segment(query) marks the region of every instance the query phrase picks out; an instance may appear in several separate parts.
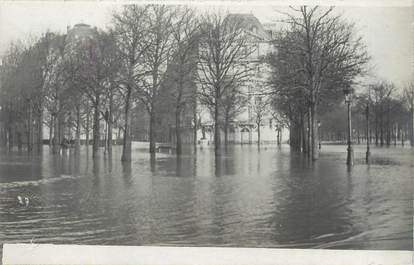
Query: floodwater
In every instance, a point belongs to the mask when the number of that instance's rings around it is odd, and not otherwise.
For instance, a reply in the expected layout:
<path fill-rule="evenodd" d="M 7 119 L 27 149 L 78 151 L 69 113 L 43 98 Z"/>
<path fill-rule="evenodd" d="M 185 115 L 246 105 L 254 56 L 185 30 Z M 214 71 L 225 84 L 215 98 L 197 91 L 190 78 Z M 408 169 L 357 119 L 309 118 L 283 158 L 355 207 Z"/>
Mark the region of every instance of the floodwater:
<path fill-rule="evenodd" d="M 0 243 L 49 243 L 72 244 L 131 245 L 220 246 L 314 248 L 365 249 L 388 249 L 413 250 L 413 187 L 414 149 L 408 147 L 372 148 L 372 164 L 368 166 L 364 163 L 365 147 L 361 145 L 355 148 L 355 165 L 350 171 L 345 164 L 346 146 L 322 146 L 321 158 L 314 164 L 299 154 L 290 152 L 288 146 L 267 145 L 258 150 L 256 145 L 236 145 L 225 152 L 220 159 L 216 159 L 212 149 L 205 148 L 185 154 L 178 160 L 175 155 L 161 153 L 154 160 L 142 149 L 133 149 L 133 163 L 125 164 L 119 162 L 120 148 L 115 146 L 112 161 L 103 156 L 95 162 L 85 148 L 78 157 L 71 153 L 54 156 L 45 148 L 42 156 L 29 156 L 25 153 L 0 153 Z M 28 197 L 28 206 L 19 204 L 17 196 Z"/>

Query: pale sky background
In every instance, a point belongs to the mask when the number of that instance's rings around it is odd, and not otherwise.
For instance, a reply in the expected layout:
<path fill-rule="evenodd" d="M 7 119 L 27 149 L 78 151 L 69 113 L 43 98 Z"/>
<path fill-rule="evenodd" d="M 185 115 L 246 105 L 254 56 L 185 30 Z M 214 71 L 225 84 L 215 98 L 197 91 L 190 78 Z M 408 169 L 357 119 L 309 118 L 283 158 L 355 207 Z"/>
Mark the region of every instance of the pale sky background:
<path fill-rule="evenodd" d="M 348 19 L 356 23 L 359 34 L 363 36 L 372 59 L 372 72 L 373 76 L 395 82 L 397 86 L 403 86 L 412 78 L 414 63 L 414 26 L 413 7 L 407 6 L 400 7 L 356 6 L 352 7 L 341 6 L 336 9 Z M 46 1 L 42 2 L 14 2 L 0 3 L 0 57 L 12 41 L 26 38 L 30 35 L 37 36 L 48 30 L 64 33 L 68 25 L 73 25 L 80 22 L 103 28 L 110 23 L 112 9 L 121 7 L 110 2 L 55 2 Z M 286 7 L 273 6 L 269 4 L 249 5 L 237 3 L 218 7 L 231 13 L 252 13 L 263 23 L 269 23 L 277 20 L 281 17 L 273 10 L 278 9 L 286 9 Z M 194 6 L 204 12 L 210 8 L 218 8 L 206 6 Z"/>

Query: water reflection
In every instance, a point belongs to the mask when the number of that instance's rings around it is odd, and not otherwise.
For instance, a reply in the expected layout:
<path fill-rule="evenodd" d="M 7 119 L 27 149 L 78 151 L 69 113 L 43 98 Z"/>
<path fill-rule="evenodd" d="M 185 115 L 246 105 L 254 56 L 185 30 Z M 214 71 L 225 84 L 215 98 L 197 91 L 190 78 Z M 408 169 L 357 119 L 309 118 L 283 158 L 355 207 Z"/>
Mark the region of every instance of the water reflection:
<path fill-rule="evenodd" d="M 254 145 L 238 146 L 230 146 L 218 157 L 208 148 L 194 150 L 190 148 L 180 156 L 165 154 L 150 155 L 142 151 L 133 151 L 133 162 L 123 163 L 119 162 L 120 149 L 115 147 L 112 155 L 93 159 L 90 152 L 83 148 L 78 152 L 68 152 L 62 155 L 54 155 L 45 150 L 40 156 L 28 156 L 23 153 L 0 153 L 0 242 L 30 242 L 104 244 L 211 245 L 230 246 L 305 247 L 388 249 L 412 249 L 412 217 L 413 151 L 409 149 L 372 149 L 372 164 L 365 166 L 363 150 L 355 149 L 356 165 L 349 171 L 344 161 L 346 149 L 342 146 L 325 146 L 319 162 L 314 162 L 299 154 L 291 152 L 287 146 L 263 146 L 259 149 Z M 31 201 L 30 207 L 21 207 L 15 202 L 18 195 L 29 196 Z"/>

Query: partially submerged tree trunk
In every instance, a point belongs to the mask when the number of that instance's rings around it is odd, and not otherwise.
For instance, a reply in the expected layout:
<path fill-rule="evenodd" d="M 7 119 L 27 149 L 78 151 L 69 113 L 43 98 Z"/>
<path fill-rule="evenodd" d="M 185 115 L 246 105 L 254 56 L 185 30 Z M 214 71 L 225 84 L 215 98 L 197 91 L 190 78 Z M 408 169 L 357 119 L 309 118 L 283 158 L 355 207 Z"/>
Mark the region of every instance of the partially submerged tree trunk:
<path fill-rule="evenodd" d="M 177 106 L 176 109 L 176 146 L 176 154 L 178 155 L 182 154 L 182 146 L 181 129 L 181 110 L 179 106 Z"/>
<path fill-rule="evenodd" d="M 216 93 L 216 103 L 214 107 L 214 141 L 215 153 L 216 155 L 220 155 L 220 134 L 219 117 L 219 105 L 217 102 L 217 101 L 219 98 L 217 94 L 218 94 L 218 90 Z"/>
<path fill-rule="evenodd" d="M 193 140 L 194 150 L 198 150 L 196 149 L 197 145 L 197 131 L 198 127 L 197 112 L 197 108 L 196 99 L 194 100 L 193 109 Z"/>
<path fill-rule="evenodd" d="M 54 121 L 54 117 L 51 113 L 49 127 L 49 146 L 50 150 L 51 150 L 53 143 L 52 144 L 53 140 L 53 135 Z"/>
<path fill-rule="evenodd" d="M 107 131 L 107 147 L 108 155 L 111 156 L 112 156 L 112 137 L 113 119 L 113 95 L 111 94 L 109 102 L 108 120 L 107 125 L 108 126 Z"/>
<path fill-rule="evenodd" d="M 75 140 L 75 151 L 77 154 L 80 150 L 80 129 L 81 125 L 80 116 L 80 107 L 77 103 L 76 108 L 76 123 Z"/>
<path fill-rule="evenodd" d="M 8 130 L 8 149 L 10 152 L 13 148 L 14 142 L 13 130 L 12 125 L 13 124 L 9 123 Z"/>
<path fill-rule="evenodd" d="M 28 111 L 27 130 L 27 150 L 28 152 L 32 152 L 33 150 L 33 113 L 31 101 L 29 99 L 28 106 Z"/>
<path fill-rule="evenodd" d="M 90 132 L 90 116 L 89 107 L 87 107 L 86 126 L 85 130 L 86 132 L 85 143 L 87 151 L 89 150 Z"/>
<path fill-rule="evenodd" d="M 100 131 L 99 116 L 100 96 L 98 95 L 95 100 L 94 105 L 94 111 L 93 130 L 93 146 L 92 151 L 93 149 L 92 157 L 97 157 L 98 155 L 99 148 L 100 142 Z"/>
<path fill-rule="evenodd" d="M 126 162 L 131 161 L 131 146 L 130 131 L 131 123 L 130 112 L 131 96 L 132 88 L 129 84 L 127 88 L 127 93 L 125 101 L 125 118 L 124 129 L 123 146 L 121 160 L 122 161 Z"/>
<path fill-rule="evenodd" d="M 306 152 L 308 156 L 309 158 L 311 154 L 311 123 L 311 114 L 309 109 L 307 116 L 307 145 Z"/>
<path fill-rule="evenodd" d="M 52 153 L 56 154 L 60 152 L 60 140 L 59 129 L 60 119 L 60 115 L 59 113 L 55 113 L 54 124 L 52 146 Z"/>
<path fill-rule="evenodd" d="M 149 151 L 151 154 L 155 154 L 156 150 L 155 133 L 155 111 L 153 107 L 152 106 L 150 114 L 149 135 Z"/>
<path fill-rule="evenodd" d="M 311 106 L 311 149 L 312 147 L 311 154 L 312 160 L 316 160 L 319 158 L 318 143 L 317 145 L 318 137 L 318 130 L 316 120 L 316 105 L 314 102 Z"/>
<path fill-rule="evenodd" d="M 40 105 L 38 114 L 37 125 L 37 149 L 39 153 L 42 152 L 43 148 L 43 111 L 42 105 Z"/>
<path fill-rule="evenodd" d="M 224 124 L 224 137 L 225 145 L 227 148 L 229 141 L 228 136 L 229 126 L 229 122 L 228 115 L 227 113 L 225 114 L 226 116 Z"/>
<path fill-rule="evenodd" d="M 277 129 L 277 145 L 280 145 L 281 144 L 281 140 L 280 129 Z"/>
<path fill-rule="evenodd" d="M 17 141 L 18 151 L 21 151 L 22 149 L 22 144 L 23 146 L 22 140 L 22 136 L 20 131 L 17 131 Z"/>

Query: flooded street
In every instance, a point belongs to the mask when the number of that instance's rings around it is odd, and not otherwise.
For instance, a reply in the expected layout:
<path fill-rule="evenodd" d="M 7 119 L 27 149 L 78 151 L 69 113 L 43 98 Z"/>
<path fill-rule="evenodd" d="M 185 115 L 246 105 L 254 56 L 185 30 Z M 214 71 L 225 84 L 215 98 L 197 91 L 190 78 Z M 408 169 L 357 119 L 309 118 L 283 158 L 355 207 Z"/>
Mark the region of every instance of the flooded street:
<path fill-rule="evenodd" d="M 350 172 L 345 164 L 346 146 L 322 146 L 321 158 L 314 164 L 298 153 L 291 153 L 287 144 L 280 147 L 273 145 L 263 146 L 259 151 L 255 145 L 232 146 L 217 162 L 212 149 L 198 149 L 196 154 L 189 151 L 179 159 L 169 154 L 158 154 L 155 160 L 151 159 L 146 150 L 134 149 L 131 164 L 122 164 L 119 160 L 121 148 L 115 146 L 112 161 L 102 156 L 97 162 L 92 160 L 92 152 L 86 152 L 84 148 L 79 157 L 71 153 L 61 156 L 54 156 L 45 148 L 42 156 L 29 157 L 26 153 L 0 154 L 0 243 L 30 242 L 41 243 L 124 245 L 166 245 L 266 247 L 412 250 L 413 244 L 413 186 L 414 150 L 408 147 L 372 148 L 372 165 L 366 166 L 365 161 L 365 146 L 355 146 L 355 164 Z M 18 201 L 17 196 L 29 197 L 29 206 L 21 206 Z"/>

